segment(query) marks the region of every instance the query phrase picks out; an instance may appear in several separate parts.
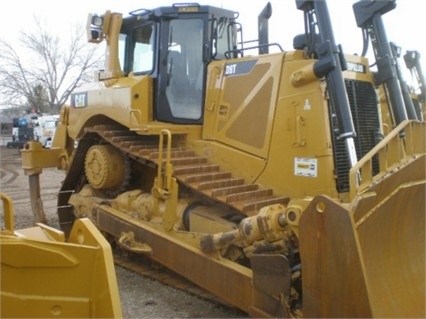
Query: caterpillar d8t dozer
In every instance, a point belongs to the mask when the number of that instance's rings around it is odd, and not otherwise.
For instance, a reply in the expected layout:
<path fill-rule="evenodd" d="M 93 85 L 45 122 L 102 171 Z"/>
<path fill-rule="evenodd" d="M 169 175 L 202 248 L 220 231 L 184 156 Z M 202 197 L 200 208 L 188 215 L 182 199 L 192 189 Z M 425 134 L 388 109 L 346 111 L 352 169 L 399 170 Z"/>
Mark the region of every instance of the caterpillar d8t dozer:
<path fill-rule="evenodd" d="M 21 229 L 15 229 L 14 220 L 14 211 L 12 201 L 6 194 L 0 193 L 4 214 L 4 221 L 0 236 L 1 265 L 0 270 L 1 281 L 0 298 L 0 314 L 2 318 L 122 318 L 122 313 L 118 288 L 111 249 L 110 245 L 93 223 L 87 218 L 77 220 L 66 240 L 63 232 L 41 223 L 29 228 Z"/>
<path fill-rule="evenodd" d="M 242 28 L 234 11 L 193 3 L 132 11 L 128 17 L 108 11 L 101 15 L 88 15 L 88 42 L 106 42 L 106 66 L 94 83 L 86 85 L 73 92 L 70 106 L 63 107 L 51 149 L 44 149 L 35 142 L 27 143 L 22 152 L 23 167 L 29 177 L 34 210 L 39 217 L 43 215 L 38 180 L 43 167 L 57 167 L 67 172 L 58 195 L 58 217 L 63 231 L 68 234 L 73 224 L 81 218 L 89 218 L 104 234 L 129 251 L 146 255 L 254 317 L 425 317 L 425 123 L 408 117 L 406 109 L 396 102 L 391 105 L 396 121 L 384 137 L 379 101 L 373 74 L 365 57 L 344 54 L 335 41 L 326 1 L 296 0 L 296 8 L 302 11 L 306 27 L 306 34 L 295 37 L 293 50 L 282 51 L 279 45 L 268 43 L 268 20 L 272 12 L 269 3 L 259 16 L 259 45 L 249 46 L 243 41 Z M 374 11 L 366 13 L 365 23 L 378 20 L 396 1 L 361 1 Z M 391 101 L 401 100 L 401 94 L 389 80 Z M 389 58 L 381 60 L 382 65 L 393 62 Z"/>

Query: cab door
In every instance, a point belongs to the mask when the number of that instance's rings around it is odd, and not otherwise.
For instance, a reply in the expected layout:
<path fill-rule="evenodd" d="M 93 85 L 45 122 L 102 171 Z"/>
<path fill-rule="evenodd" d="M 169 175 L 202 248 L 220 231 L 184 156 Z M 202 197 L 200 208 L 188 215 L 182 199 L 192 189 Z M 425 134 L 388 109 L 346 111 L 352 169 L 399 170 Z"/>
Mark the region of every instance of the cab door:
<path fill-rule="evenodd" d="M 204 52 L 205 36 L 205 22 L 201 17 L 191 16 L 191 18 L 183 18 L 167 20 L 163 20 L 161 24 L 160 45 L 160 58 L 158 79 L 156 89 L 155 112 L 155 116 L 158 121 L 183 124 L 195 124 L 202 123 L 203 115 L 205 73 L 207 64 L 203 56 Z"/>

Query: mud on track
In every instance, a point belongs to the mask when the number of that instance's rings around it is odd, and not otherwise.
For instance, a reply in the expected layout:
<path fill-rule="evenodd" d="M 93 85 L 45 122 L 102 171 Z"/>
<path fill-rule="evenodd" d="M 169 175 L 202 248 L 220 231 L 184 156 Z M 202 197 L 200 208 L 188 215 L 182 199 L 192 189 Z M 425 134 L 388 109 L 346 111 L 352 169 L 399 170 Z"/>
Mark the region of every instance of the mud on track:
<path fill-rule="evenodd" d="M 124 318 L 230 318 L 247 317 L 244 313 L 240 312 L 234 308 L 230 308 L 204 299 L 163 284 L 155 280 L 139 275 L 134 272 L 116 265 L 116 272 Z M 0 191 L 6 194 L 12 198 L 15 212 L 15 229 L 33 227 L 34 221 L 29 198 L 29 188 L 28 177 L 24 175 L 21 165 L 21 155 L 19 150 L 0 147 Z M 59 229 L 59 225 L 56 212 L 57 196 L 62 181 L 65 177 L 65 172 L 54 168 L 44 169 L 40 176 L 41 196 L 45 213 L 49 226 Z M 1 223 L 3 227 L 3 207 L 0 201 Z"/>

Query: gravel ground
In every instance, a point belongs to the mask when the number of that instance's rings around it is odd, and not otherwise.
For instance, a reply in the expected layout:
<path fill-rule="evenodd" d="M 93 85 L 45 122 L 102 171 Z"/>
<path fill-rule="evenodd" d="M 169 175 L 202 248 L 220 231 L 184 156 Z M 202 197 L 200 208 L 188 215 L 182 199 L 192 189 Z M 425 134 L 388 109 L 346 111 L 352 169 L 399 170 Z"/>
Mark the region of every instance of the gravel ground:
<path fill-rule="evenodd" d="M 178 290 L 154 280 L 140 276 L 124 268 L 116 266 L 116 272 L 124 318 L 237 318 L 246 317 L 246 315 L 234 308 L 230 308 L 200 298 L 185 292 Z M 28 179 L 24 174 L 21 165 L 21 159 L 19 150 L 2 147 L 0 151 L 0 191 L 11 197 L 13 201 L 15 214 L 15 229 L 21 229 L 33 226 L 33 217 L 29 200 Z M 56 169 L 45 169 L 40 178 L 42 199 L 48 223 L 52 227 L 59 228 L 56 210 L 57 193 L 65 173 Z M 4 211 L 0 202 L 1 212 Z"/>

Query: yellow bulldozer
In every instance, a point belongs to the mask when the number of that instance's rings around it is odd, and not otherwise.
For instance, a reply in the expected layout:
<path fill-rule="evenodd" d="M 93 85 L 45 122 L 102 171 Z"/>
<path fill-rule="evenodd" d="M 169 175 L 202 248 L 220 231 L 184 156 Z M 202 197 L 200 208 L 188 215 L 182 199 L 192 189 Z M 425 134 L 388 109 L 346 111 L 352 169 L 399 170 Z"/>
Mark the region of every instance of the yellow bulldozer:
<path fill-rule="evenodd" d="M 58 195 L 57 213 L 64 236 L 72 236 L 72 226 L 82 219 L 90 219 L 103 234 L 131 252 L 148 256 L 253 317 L 425 317 L 425 241 L 426 125 L 405 106 L 393 72 L 387 39 L 382 43 L 375 37 L 379 70 L 373 73 L 365 56 L 346 55 L 335 40 L 326 1 L 296 0 L 296 8 L 304 13 L 306 32 L 294 38 L 294 48 L 287 51 L 268 41 L 268 20 L 273 11 L 268 3 L 259 15 L 259 33 L 258 46 L 243 41 L 242 26 L 237 22 L 238 14 L 232 10 L 194 3 L 181 3 L 159 8 L 134 10 L 127 17 L 107 10 L 103 15 L 89 15 L 87 29 L 89 43 L 106 43 L 106 68 L 98 72 L 96 81 L 81 87 L 71 94 L 71 105 L 63 107 L 51 149 L 45 149 L 37 142 L 28 142 L 22 151 L 23 168 L 29 177 L 33 210 L 38 219 L 44 218 L 40 196 L 39 175 L 45 167 L 56 167 L 67 172 Z M 381 16 L 396 7 L 395 1 L 361 1 L 353 6 L 358 25 L 370 35 L 384 35 Z M 383 135 L 382 107 L 388 107 L 393 116 L 390 131 Z M 389 98 L 384 102 L 378 98 L 378 85 L 384 85 Z"/>

